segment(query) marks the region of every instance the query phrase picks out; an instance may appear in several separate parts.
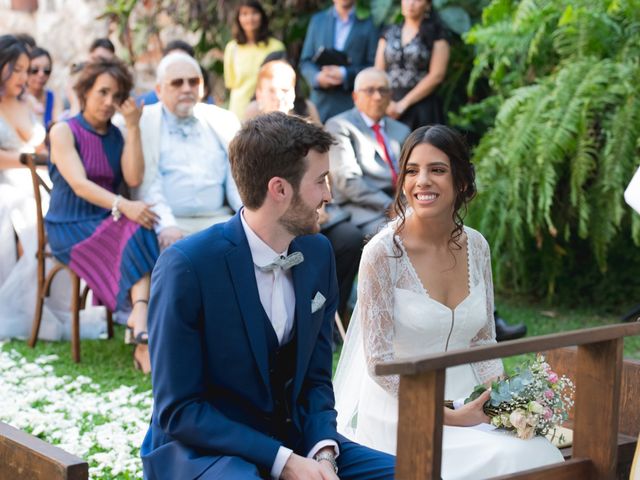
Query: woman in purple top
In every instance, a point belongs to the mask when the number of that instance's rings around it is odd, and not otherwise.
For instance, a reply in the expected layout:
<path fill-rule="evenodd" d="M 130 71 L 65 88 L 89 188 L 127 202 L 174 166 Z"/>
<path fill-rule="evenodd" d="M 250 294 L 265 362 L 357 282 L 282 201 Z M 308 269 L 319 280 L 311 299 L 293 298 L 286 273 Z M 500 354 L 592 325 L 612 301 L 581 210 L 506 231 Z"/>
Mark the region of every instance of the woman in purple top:
<path fill-rule="evenodd" d="M 111 310 L 124 308 L 131 300 L 132 308 L 128 323 L 136 343 L 134 364 L 146 373 L 150 371 L 146 328 L 151 271 L 159 253 L 156 237 L 152 229 L 157 217 L 148 205 L 140 201 L 131 201 L 118 194 L 125 186 L 134 187 L 141 183 L 144 171 L 138 123 L 142 111 L 128 95 L 132 85 L 132 76 L 121 61 L 101 59 L 85 66 L 74 88 L 82 106 L 81 114 L 66 121 L 55 124 L 50 131 L 51 152 L 50 159 L 50 173 L 53 184 L 49 210 L 45 219 L 50 247 L 55 257 L 66 264 L 88 284 L 97 298 Z M 126 141 L 110 120 L 117 110 L 124 116 L 128 132 Z"/>

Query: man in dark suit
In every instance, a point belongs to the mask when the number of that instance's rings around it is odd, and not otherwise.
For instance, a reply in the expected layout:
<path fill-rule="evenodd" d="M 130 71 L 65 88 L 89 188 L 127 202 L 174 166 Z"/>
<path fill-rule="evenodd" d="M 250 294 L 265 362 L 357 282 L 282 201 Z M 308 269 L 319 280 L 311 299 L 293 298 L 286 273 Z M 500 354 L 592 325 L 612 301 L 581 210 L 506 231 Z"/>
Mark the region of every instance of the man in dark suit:
<path fill-rule="evenodd" d="M 313 16 L 308 28 L 300 58 L 301 73 L 312 88 L 310 99 L 316 104 L 322 122 L 333 116 L 345 111 L 353 106 L 351 95 L 356 75 L 363 69 L 373 65 L 378 41 L 378 32 L 370 19 L 359 20 L 355 14 L 355 0 L 333 0 L 334 6 Z M 347 65 L 320 65 L 313 59 L 321 49 L 332 49 L 345 53 L 349 60 Z"/>
<path fill-rule="evenodd" d="M 410 132 L 407 126 L 385 115 L 386 109 L 390 101 L 390 87 L 388 77 L 384 71 L 370 67 L 360 72 L 356 77 L 353 95 L 355 107 L 328 120 L 325 128 L 337 139 L 330 151 L 330 167 L 334 202 L 351 214 L 351 220 L 366 235 L 373 235 L 386 220 L 385 212 L 391 205 L 395 191 L 395 182 L 398 176 L 398 169 L 401 146 Z"/>
<path fill-rule="evenodd" d="M 366 479 L 393 479 L 394 458 L 348 441 L 337 433 L 332 384 L 331 332 L 338 298 L 333 257 L 328 240 L 318 234 L 318 209 L 331 198 L 326 179 L 329 168 L 328 151 L 333 138 L 319 127 L 278 112 L 255 118 L 243 127 L 228 148 L 232 170 L 245 207 L 230 220 L 179 241 L 162 254 L 153 273 L 149 317 L 149 340 L 153 377 L 154 413 L 141 451 L 146 479 L 235 479 L 266 478 L 336 480 L 338 468 L 341 478 Z"/>

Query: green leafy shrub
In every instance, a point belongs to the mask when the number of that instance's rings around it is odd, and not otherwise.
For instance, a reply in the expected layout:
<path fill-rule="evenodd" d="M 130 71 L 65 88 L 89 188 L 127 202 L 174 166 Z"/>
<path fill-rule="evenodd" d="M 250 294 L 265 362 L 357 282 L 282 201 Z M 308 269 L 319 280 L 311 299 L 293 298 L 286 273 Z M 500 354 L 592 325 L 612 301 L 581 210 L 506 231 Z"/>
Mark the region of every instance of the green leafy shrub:
<path fill-rule="evenodd" d="M 589 275 L 588 283 L 596 287 L 609 268 L 626 268 L 624 262 L 612 266 L 610 249 L 614 243 L 632 251 L 640 242 L 640 217 L 624 204 L 623 191 L 639 162 L 640 110 L 640 1 L 633 0 L 493 0 L 483 13 L 482 23 L 475 26 L 466 36 L 466 41 L 477 50 L 468 89 L 470 94 L 479 80 L 486 79 L 494 94 L 458 116 L 458 123 L 472 123 L 497 111 L 493 125 L 483 137 L 474 152 L 480 194 L 470 219 L 488 238 L 492 245 L 497 286 L 545 292 L 550 296 L 558 291 L 557 281 Z M 620 285 L 638 292 L 640 283 L 637 274 L 631 284 Z"/>

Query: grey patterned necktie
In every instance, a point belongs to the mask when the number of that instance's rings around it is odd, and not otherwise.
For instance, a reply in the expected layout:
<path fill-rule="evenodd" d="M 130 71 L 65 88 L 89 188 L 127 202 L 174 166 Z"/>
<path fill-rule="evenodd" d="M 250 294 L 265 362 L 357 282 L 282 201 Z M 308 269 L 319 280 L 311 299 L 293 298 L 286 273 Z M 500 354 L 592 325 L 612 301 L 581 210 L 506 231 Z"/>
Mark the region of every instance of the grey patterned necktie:
<path fill-rule="evenodd" d="M 275 258 L 273 262 L 264 266 L 257 266 L 258 269 L 263 272 L 269 272 L 279 268 L 287 270 L 298 264 L 302 263 L 304 261 L 304 257 L 302 253 L 298 251 L 299 252 L 294 252 L 285 257 L 286 256 L 280 256 Z"/>

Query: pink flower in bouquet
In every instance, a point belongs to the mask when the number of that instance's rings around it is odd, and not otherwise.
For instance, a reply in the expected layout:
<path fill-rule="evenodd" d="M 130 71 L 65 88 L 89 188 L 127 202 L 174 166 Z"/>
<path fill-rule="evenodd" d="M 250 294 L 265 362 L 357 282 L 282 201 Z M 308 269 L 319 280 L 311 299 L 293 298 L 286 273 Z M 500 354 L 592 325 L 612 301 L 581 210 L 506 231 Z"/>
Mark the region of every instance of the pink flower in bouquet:
<path fill-rule="evenodd" d="M 553 415 L 553 411 L 548 407 L 545 407 L 543 414 L 543 418 L 546 420 L 550 420 L 551 419 Z"/>
<path fill-rule="evenodd" d="M 551 389 L 547 389 L 544 393 L 545 398 L 550 400 L 554 398 L 555 394 L 555 392 Z"/>
<path fill-rule="evenodd" d="M 558 382 L 558 376 L 556 372 L 550 371 L 547 378 L 550 383 L 554 384 Z"/>

